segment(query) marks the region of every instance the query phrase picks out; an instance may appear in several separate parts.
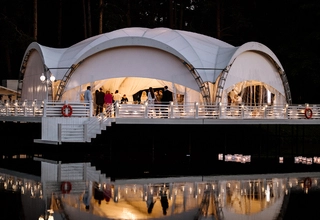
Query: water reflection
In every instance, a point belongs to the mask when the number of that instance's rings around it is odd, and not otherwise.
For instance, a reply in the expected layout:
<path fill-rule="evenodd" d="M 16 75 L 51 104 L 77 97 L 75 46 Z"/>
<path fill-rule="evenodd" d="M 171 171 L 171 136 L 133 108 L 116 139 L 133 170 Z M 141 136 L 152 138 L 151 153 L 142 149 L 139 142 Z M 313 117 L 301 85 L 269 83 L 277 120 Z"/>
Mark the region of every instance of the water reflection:
<path fill-rule="evenodd" d="M 40 182 L 33 180 L 3 173 L 0 173 L 0 190 L 4 190 L 9 191 L 18 192 L 22 194 L 28 195 L 32 198 L 39 197 L 37 198 L 42 198 L 42 185 Z"/>
<path fill-rule="evenodd" d="M 129 183 L 118 181 L 112 184 L 112 200 L 100 204 L 93 199 L 91 213 L 113 219 L 202 219 L 271 219 L 276 219 L 280 216 L 284 216 L 285 212 L 289 203 L 291 193 L 298 192 L 305 194 L 311 193 L 318 188 L 318 177 L 311 176 L 306 176 L 295 177 L 293 176 L 281 178 L 279 174 L 274 178 L 268 176 L 256 178 L 250 176 L 242 177 L 235 176 L 224 179 L 220 177 L 205 178 L 208 180 L 189 179 L 188 181 L 177 181 L 171 182 L 166 179 L 164 180 L 160 179 L 154 180 L 150 179 L 142 180 L 137 180 L 137 183 Z M 72 201 L 72 195 L 68 195 L 69 197 L 65 198 L 65 202 L 71 207 L 73 206 L 73 214 L 85 210 L 80 206 L 75 206 L 77 198 Z"/>
<path fill-rule="evenodd" d="M 246 220 L 257 219 L 285 219 L 286 211 L 294 212 L 292 210 L 296 209 L 292 200 L 297 198 L 302 199 L 307 199 L 306 203 L 311 204 L 310 197 L 305 198 L 301 196 L 290 196 L 300 194 L 305 195 L 314 194 L 320 190 L 318 185 L 320 174 L 312 173 L 307 173 L 303 174 L 280 174 L 276 175 L 244 176 L 207 177 L 203 178 L 190 177 L 173 179 L 167 178 L 163 179 L 125 180 L 113 182 L 106 185 L 96 184 L 92 185 L 97 188 L 92 190 L 93 193 L 89 211 L 82 202 L 81 195 L 76 193 L 60 196 L 65 208 L 65 211 L 71 219 L 94 219 L 99 216 L 97 219 L 105 218 L 114 219 L 187 219 L 193 220 L 198 219 L 223 219 L 227 220 L 240 219 Z M 0 190 L 9 190 L 13 191 L 18 190 L 23 194 L 31 198 L 42 198 L 42 184 L 36 181 L 3 174 L 0 174 Z M 110 196 L 107 201 L 102 196 L 93 195 L 105 189 L 110 190 Z M 301 205 L 298 206 L 301 212 Z"/>

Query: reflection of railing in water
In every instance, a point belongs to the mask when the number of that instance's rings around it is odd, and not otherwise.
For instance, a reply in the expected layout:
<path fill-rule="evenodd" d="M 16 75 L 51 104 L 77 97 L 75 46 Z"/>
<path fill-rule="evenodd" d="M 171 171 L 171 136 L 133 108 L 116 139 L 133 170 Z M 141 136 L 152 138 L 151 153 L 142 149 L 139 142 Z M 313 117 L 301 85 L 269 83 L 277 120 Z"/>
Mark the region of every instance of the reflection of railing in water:
<path fill-rule="evenodd" d="M 52 194 L 52 198 L 51 202 L 52 202 L 51 206 L 55 208 L 53 210 L 59 211 L 60 217 L 61 215 L 62 220 L 70 220 L 70 219 L 66 212 L 65 212 L 63 203 L 60 196 L 62 195 L 58 195 Z"/>
<path fill-rule="evenodd" d="M 221 201 L 219 201 L 219 199 L 217 195 L 217 192 L 211 187 L 212 186 L 208 184 L 206 185 L 207 189 L 204 190 L 201 203 L 200 203 L 198 211 L 194 218 L 194 220 L 198 220 L 203 218 L 201 217 L 208 217 L 209 215 L 213 215 L 214 219 L 219 220 L 225 219 L 224 218 L 223 213 L 221 205 Z M 212 213 L 209 213 L 209 208 L 210 204 L 212 207 Z"/>
<path fill-rule="evenodd" d="M 20 192 L 21 194 L 30 195 L 31 198 L 35 198 L 37 197 L 42 198 L 43 194 L 42 188 L 42 184 L 40 182 L 21 177 L 18 177 L 13 174 L 10 174 L 0 173 L 0 190 L 12 191 L 16 192 Z"/>

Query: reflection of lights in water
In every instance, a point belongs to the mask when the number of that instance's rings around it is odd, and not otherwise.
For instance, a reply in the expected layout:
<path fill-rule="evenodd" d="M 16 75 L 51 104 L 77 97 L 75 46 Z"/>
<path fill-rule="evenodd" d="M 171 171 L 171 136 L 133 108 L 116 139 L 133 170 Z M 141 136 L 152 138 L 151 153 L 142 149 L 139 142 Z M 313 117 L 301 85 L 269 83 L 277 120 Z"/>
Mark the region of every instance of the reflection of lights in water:
<path fill-rule="evenodd" d="M 136 216 L 132 213 L 126 209 L 123 209 L 120 219 L 123 218 L 123 219 L 134 220 L 136 219 Z"/>
<path fill-rule="evenodd" d="M 21 194 L 24 194 L 24 187 L 22 185 L 21 190 Z"/>
<path fill-rule="evenodd" d="M 270 202 L 270 187 L 271 186 L 267 185 L 267 189 L 265 190 L 266 200 L 268 202 Z"/>
<path fill-rule="evenodd" d="M 34 191 L 33 187 L 30 188 L 31 194 L 31 196 L 34 197 Z"/>
<path fill-rule="evenodd" d="M 8 183 L 4 182 L 4 189 L 7 189 L 7 184 Z"/>

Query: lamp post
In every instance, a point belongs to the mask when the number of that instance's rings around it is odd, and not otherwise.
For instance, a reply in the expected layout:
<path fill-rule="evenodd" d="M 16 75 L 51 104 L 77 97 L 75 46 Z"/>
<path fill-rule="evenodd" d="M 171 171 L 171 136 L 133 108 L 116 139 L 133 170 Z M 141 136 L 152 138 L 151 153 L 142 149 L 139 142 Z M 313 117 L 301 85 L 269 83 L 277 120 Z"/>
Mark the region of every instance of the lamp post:
<path fill-rule="evenodd" d="M 42 76 L 41 74 L 40 79 L 42 83 L 46 83 L 46 95 L 45 99 L 48 100 L 49 92 L 48 94 L 49 85 L 51 85 L 51 90 L 52 88 L 52 84 L 55 80 L 55 78 L 51 73 L 49 78 L 42 73 Z M 47 71 L 46 74 L 47 76 Z M 52 97 L 52 94 L 51 95 Z"/>

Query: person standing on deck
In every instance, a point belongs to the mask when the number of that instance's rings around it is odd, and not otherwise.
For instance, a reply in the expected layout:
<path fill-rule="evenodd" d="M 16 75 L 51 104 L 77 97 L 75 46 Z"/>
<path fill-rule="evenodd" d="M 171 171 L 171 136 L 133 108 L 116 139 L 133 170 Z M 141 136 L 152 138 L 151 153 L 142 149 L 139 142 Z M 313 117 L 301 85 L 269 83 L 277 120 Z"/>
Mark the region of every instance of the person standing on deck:
<path fill-rule="evenodd" d="M 161 103 L 162 101 L 163 105 L 166 105 L 173 101 L 172 92 L 171 93 L 168 89 L 168 86 L 164 86 L 164 90 L 162 96 Z M 170 117 L 169 116 L 169 110 L 168 112 L 169 106 L 167 107 L 164 106 L 164 110 L 163 108 L 161 111 L 163 114 L 164 118 Z"/>
<path fill-rule="evenodd" d="M 120 103 L 122 97 L 121 94 L 120 95 L 118 90 L 116 90 L 114 96 L 114 101 Z"/>
<path fill-rule="evenodd" d="M 149 87 L 148 96 L 148 103 L 150 104 L 154 104 L 155 98 L 155 96 L 154 91 L 152 87 Z"/>
<path fill-rule="evenodd" d="M 164 86 L 164 90 L 162 96 L 161 102 L 165 103 L 163 104 L 167 104 L 172 101 L 173 101 L 172 92 L 171 93 L 168 89 L 168 86 Z"/>
<path fill-rule="evenodd" d="M 104 103 L 106 108 L 107 114 L 108 112 L 111 113 L 112 109 L 109 107 L 112 105 L 113 101 L 113 97 L 110 92 L 111 91 L 107 90 L 105 95 L 104 98 Z"/>
<path fill-rule="evenodd" d="M 99 89 L 101 90 L 96 93 L 96 102 L 97 106 L 96 111 L 96 115 L 98 115 L 98 114 L 103 112 L 104 98 L 105 94 L 102 90 L 102 88 Z"/>
<path fill-rule="evenodd" d="M 91 86 L 87 86 L 87 89 L 84 94 L 84 101 L 87 102 L 91 102 L 92 101 Z"/>

